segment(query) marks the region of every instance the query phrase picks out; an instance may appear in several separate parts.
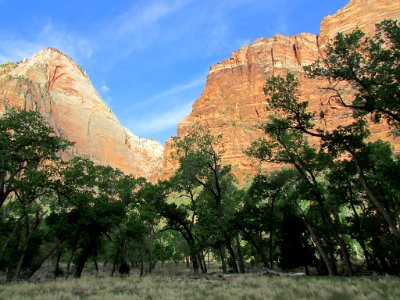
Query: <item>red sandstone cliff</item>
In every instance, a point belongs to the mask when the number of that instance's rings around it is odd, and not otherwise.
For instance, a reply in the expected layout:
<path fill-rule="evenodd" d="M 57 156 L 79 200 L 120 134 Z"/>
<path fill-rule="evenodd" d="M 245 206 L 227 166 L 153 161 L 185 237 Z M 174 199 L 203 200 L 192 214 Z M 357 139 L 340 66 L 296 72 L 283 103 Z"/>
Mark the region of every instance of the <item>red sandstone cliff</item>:
<path fill-rule="evenodd" d="M 203 93 L 193 104 L 191 113 L 178 126 L 178 136 L 185 136 L 193 124 L 198 123 L 208 128 L 212 134 L 223 134 L 224 144 L 223 163 L 232 165 L 233 171 L 237 177 L 244 178 L 255 174 L 257 170 L 256 163 L 245 156 L 243 152 L 255 139 L 264 135 L 255 127 L 266 120 L 265 99 L 263 88 L 267 77 L 278 74 L 296 73 L 302 82 L 301 90 L 303 99 L 308 99 L 310 104 L 310 110 L 317 112 L 323 111 L 325 115 L 324 120 L 316 120 L 318 125 L 329 129 L 351 121 L 349 112 L 338 106 L 328 105 L 326 101 L 327 95 L 321 94 L 320 87 L 326 83 L 316 80 L 311 80 L 302 76 L 302 69 L 317 59 L 322 53 L 327 42 L 339 32 L 348 32 L 358 27 L 371 35 L 376 23 L 388 18 L 400 18 L 400 1 L 386 0 L 350 0 L 349 4 L 333 15 L 326 17 L 321 23 L 320 36 L 305 33 L 290 37 L 283 36 L 279 34 L 271 38 L 261 38 L 256 40 L 251 44 L 233 52 L 230 58 L 216 65 L 211 67 Z M 171 157 L 171 147 L 172 143 L 170 139 L 165 146 L 164 155 L 164 178 L 170 177 L 177 168 L 177 161 Z M 374 137 L 389 140 L 388 129 L 385 125 L 379 124 L 372 126 L 371 130 Z"/>
<path fill-rule="evenodd" d="M 57 50 L 49 48 L 38 53 L 31 58 L 14 65 L 12 64 L 0 66 L 0 110 L 7 106 L 18 106 L 39 111 L 45 118 L 58 134 L 65 136 L 71 141 L 75 142 L 74 153 L 90 158 L 98 163 L 118 168 L 127 173 L 148 178 L 153 177 L 161 171 L 162 163 L 163 148 L 160 143 L 153 140 L 140 138 L 134 135 L 120 124 L 116 117 L 103 101 L 91 83 L 85 72 L 69 58 Z"/>

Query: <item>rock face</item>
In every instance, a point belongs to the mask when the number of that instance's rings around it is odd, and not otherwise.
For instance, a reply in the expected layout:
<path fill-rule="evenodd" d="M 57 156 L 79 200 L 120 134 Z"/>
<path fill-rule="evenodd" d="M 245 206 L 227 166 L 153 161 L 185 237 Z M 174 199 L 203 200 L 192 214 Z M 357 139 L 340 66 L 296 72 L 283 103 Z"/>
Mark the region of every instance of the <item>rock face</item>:
<path fill-rule="evenodd" d="M 115 116 L 103 101 L 91 83 L 85 72 L 69 58 L 56 49 L 48 48 L 38 53 L 31 58 L 16 64 L 8 64 L 0 67 L 0 111 L 8 106 L 17 106 L 39 111 L 54 129 L 56 133 L 64 136 L 75 143 L 72 153 L 91 158 L 97 163 L 118 168 L 126 173 L 151 178 L 161 171 L 162 163 L 163 148 L 159 142 L 153 140 L 139 138 L 121 125 Z"/>
<path fill-rule="evenodd" d="M 321 45 L 325 44 L 330 39 L 334 38 L 337 32 L 349 32 L 358 27 L 364 31 L 367 35 L 373 35 L 375 28 L 375 24 L 385 19 L 398 19 L 400 16 L 400 2 L 397 0 L 350 0 L 349 4 L 339 10 L 336 14 L 325 17 L 322 21 L 320 27 L 320 36 L 319 40 Z"/>
<path fill-rule="evenodd" d="M 316 120 L 317 125 L 328 130 L 337 126 L 351 121 L 350 112 L 345 110 L 341 107 L 326 103 L 328 95 L 321 94 L 321 88 L 326 83 L 320 80 L 312 80 L 302 76 L 303 67 L 315 61 L 323 52 L 327 42 L 335 36 L 337 32 L 348 32 L 358 27 L 368 33 L 373 33 L 374 24 L 388 18 L 400 18 L 400 1 L 386 0 L 351 0 L 349 4 L 334 15 L 326 17 L 321 23 L 321 32 L 319 37 L 312 34 L 302 34 L 290 37 L 279 35 L 269 38 L 260 38 L 232 53 L 230 58 L 211 67 L 203 93 L 193 104 L 191 113 L 178 126 L 178 136 L 185 136 L 194 124 L 199 124 L 209 129 L 212 134 L 223 134 L 224 146 L 222 158 L 224 164 L 230 164 L 235 175 L 242 180 L 257 173 L 258 164 L 247 157 L 243 151 L 249 147 L 252 141 L 264 135 L 256 127 L 261 123 L 266 121 L 265 98 L 263 91 L 266 78 L 279 74 L 284 75 L 290 72 L 295 73 L 301 81 L 302 99 L 308 99 L 310 106 L 310 110 L 316 112 L 317 118 L 323 112 L 324 117 Z M 178 162 L 171 157 L 172 139 L 165 145 L 163 178 L 169 178 L 178 167 Z M 372 125 L 371 131 L 374 138 L 380 138 L 390 140 L 388 127 L 382 124 Z M 272 168 L 277 166 L 268 166 Z"/>

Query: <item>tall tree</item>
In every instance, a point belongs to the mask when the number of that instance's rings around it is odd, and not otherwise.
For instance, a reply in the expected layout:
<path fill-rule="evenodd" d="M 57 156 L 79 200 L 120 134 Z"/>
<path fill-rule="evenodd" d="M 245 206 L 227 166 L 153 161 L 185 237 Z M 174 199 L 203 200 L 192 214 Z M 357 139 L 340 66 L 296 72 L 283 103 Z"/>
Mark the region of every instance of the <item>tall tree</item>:
<path fill-rule="evenodd" d="M 37 171 L 46 172 L 46 168 L 50 168 L 52 164 L 59 160 L 58 154 L 66 149 L 73 144 L 64 138 L 55 135 L 53 130 L 48 126 L 38 112 L 22 110 L 17 108 L 11 108 L 6 110 L 0 117 L 0 208 L 9 196 L 16 191 L 16 183 L 22 181 L 27 181 L 32 174 Z"/>
<path fill-rule="evenodd" d="M 217 243 L 220 251 L 222 261 L 224 265 L 224 248 L 226 247 L 231 258 L 233 271 L 238 273 L 237 259 L 232 244 L 232 237 L 226 225 L 229 223 L 227 219 L 226 209 L 229 199 L 228 194 L 232 185 L 233 176 L 230 173 L 230 166 L 223 166 L 219 152 L 223 150 L 222 137 L 211 135 L 206 129 L 193 127 L 189 134 L 180 139 L 174 138 L 174 147 L 176 156 L 179 160 L 179 168 L 177 172 L 181 178 L 186 178 L 187 182 L 202 189 L 202 198 L 208 206 L 203 206 L 210 208 L 208 218 L 213 214 L 215 217 L 212 224 L 218 224 L 216 234 L 220 236 Z M 226 267 L 222 268 L 226 272 Z"/>
<path fill-rule="evenodd" d="M 329 79 L 330 85 L 323 88 L 334 92 L 330 100 L 352 109 L 356 118 L 370 114 L 374 122 L 380 122 L 382 118 L 397 128 L 400 126 L 400 89 L 399 85 L 400 75 L 400 28 L 397 20 L 386 20 L 376 25 L 376 34 L 372 37 L 368 37 L 360 30 L 356 30 L 349 34 L 339 33 L 334 40 L 326 49 L 326 56 L 321 58 L 311 65 L 305 68 L 307 76 L 314 77 Z M 352 94 L 349 101 L 343 94 L 349 87 Z"/>
<path fill-rule="evenodd" d="M 346 206 L 350 208 L 356 218 L 361 203 L 355 199 L 364 199 L 362 205 L 374 207 L 389 227 L 389 232 L 396 238 L 400 237 L 398 228 L 399 216 L 397 207 L 398 199 L 397 193 L 398 183 L 393 182 L 389 177 L 398 177 L 400 170 L 398 166 L 399 157 L 393 154 L 390 146 L 380 141 L 370 143 L 367 139 L 369 135 L 368 124 L 364 118 L 366 114 L 371 114 L 373 122 L 378 122 L 385 118 L 394 128 L 398 128 L 399 96 L 399 27 L 395 21 L 386 21 L 377 25 L 378 33 L 374 38 L 365 38 L 363 32 L 357 31 L 347 35 L 338 34 L 334 42 L 328 46 L 327 57 L 321 59 L 306 69 L 307 76 L 327 78 L 332 84 L 325 89 L 333 90 L 334 94 L 328 101 L 336 101 L 353 111 L 354 122 L 344 126 L 340 125 L 329 131 L 314 125 L 315 113 L 310 112 L 307 101 L 300 101 L 299 82 L 291 73 L 284 78 L 278 76 L 268 79 L 264 90 L 267 97 L 267 107 L 272 113 L 268 122 L 261 127 L 270 139 L 256 141 L 249 153 L 262 160 L 290 164 L 296 168 L 306 189 L 315 202 L 310 204 L 307 215 L 317 209 L 325 228 L 331 232 L 340 246 L 341 254 L 348 273 L 352 273 L 348 258 L 346 243 L 348 228 L 340 213 Z M 307 227 L 313 239 L 322 233 L 318 228 L 317 223 L 312 224 L 305 219 Z M 346 165 L 346 175 L 341 177 L 345 181 L 341 182 L 332 178 L 340 165 Z M 351 192 L 340 199 L 333 193 L 333 189 L 341 189 Z M 322 254 L 323 244 L 314 240 L 329 267 L 329 255 Z M 362 222 L 358 221 L 358 238 L 365 242 L 365 238 L 360 227 Z M 308 145 L 308 136 L 320 141 L 318 146 Z M 350 102 L 346 101 L 352 94 L 354 99 Z M 369 252 L 364 243 L 365 253 Z M 326 178 L 331 180 L 327 185 Z M 380 188 L 385 186 L 385 192 Z"/>
<path fill-rule="evenodd" d="M 66 228 L 58 228 L 61 235 L 57 238 L 67 240 L 71 246 L 71 259 L 75 256 L 76 264 L 75 277 L 80 277 L 87 260 L 91 255 L 95 262 L 101 248 L 101 241 L 103 237 L 111 240 L 111 233 L 115 227 L 121 222 L 125 214 L 124 207 L 124 202 L 119 199 L 118 186 L 118 182 L 123 176 L 121 171 L 107 167 L 96 165 L 90 160 L 77 157 L 67 163 L 64 169 L 60 173 L 58 193 L 58 202 L 49 218 L 53 221 L 52 225 L 59 220 L 65 220 L 62 225 L 67 225 L 68 232 L 64 232 Z"/>
<path fill-rule="evenodd" d="M 49 199 L 55 194 L 54 185 L 58 166 L 61 161 L 59 154 L 73 144 L 63 138 L 55 135 L 53 131 L 45 122 L 38 112 L 27 111 L 16 108 L 5 109 L 0 118 L 0 206 L 3 210 L 0 221 L 2 225 L 11 226 L 10 230 L 0 237 L 1 244 L 0 255 L 3 264 L 7 266 L 9 279 L 17 279 L 23 276 L 22 272 L 30 268 L 36 255 L 40 255 L 39 250 L 43 240 L 41 225 Z"/>

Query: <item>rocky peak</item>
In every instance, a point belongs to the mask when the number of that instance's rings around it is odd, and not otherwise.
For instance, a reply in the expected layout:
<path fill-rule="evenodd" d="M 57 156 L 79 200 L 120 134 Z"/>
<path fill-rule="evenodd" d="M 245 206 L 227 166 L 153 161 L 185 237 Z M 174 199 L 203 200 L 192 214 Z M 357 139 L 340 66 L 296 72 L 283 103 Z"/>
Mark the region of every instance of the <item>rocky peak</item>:
<path fill-rule="evenodd" d="M 127 173 L 148 178 L 153 178 L 161 171 L 163 146 L 158 142 L 137 137 L 120 124 L 118 120 L 96 91 L 85 71 L 71 59 L 60 51 L 53 48 L 47 48 L 37 53 L 31 58 L 18 63 L 0 74 L 0 97 L 3 101 L 0 105 L 0 110 L 6 106 L 18 106 L 39 111 L 59 135 L 63 135 L 71 141 L 75 142 L 75 146 L 70 155 L 78 154 L 92 159 L 99 164 L 110 165 Z"/>

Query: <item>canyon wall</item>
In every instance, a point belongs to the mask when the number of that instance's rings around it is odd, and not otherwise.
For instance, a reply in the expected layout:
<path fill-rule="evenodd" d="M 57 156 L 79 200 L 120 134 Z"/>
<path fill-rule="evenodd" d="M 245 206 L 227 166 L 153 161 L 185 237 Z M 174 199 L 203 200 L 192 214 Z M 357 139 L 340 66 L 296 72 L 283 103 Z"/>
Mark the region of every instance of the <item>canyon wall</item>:
<path fill-rule="evenodd" d="M 67 156 L 78 154 L 91 159 L 97 163 L 118 168 L 127 173 L 152 179 L 161 172 L 162 164 L 163 148 L 159 142 L 153 140 L 140 138 L 121 125 L 118 120 L 101 98 L 91 83 L 84 70 L 69 58 L 56 49 L 48 48 L 38 53 L 31 58 L 15 64 L 6 64 L 0 67 L 0 110 L 10 106 L 18 106 L 23 108 L 37 110 L 53 128 L 57 134 L 64 136 L 76 144 Z"/>
<path fill-rule="evenodd" d="M 329 95 L 323 94 L 320 88 L 327 84 L 322 80 L 311 80 L 303 76 L 303 67 L 310 64 L 323 54 L 324 49 L 329 40 L 335 37 L 338 32 L 350 32 L 357 27 L 372 35 L 376 23 L 388 18 L 400 18 L 400 1 L 386 0 L 351 0 L 346 6 L 333 15 L 326 17 L 321 23 L 320 36 L 305 33 L 289 37 L 278 34 L 271 38 L 260 38 L 232 53 L 230 58 L 211 67 L 207 79 L 205 87 L 201 95 L 193 104 L 191 113 L 178 125 L 178 137 L 185 136 L 194 124 L 199 124 L 209 129 L 212 134 L 223 134 L 223 145 L 222 160 L 223 164 L 231 164 L 234 175 L 243 180 L 254 175 L 259 167 L 257 162 L 245 156 L 244 150 L 248 148 L 253 140 L 263 136 L 257 126 L 266 121 L 265 97 L 263 91 L 266 78 L 279 74 L 284 75 L 292 71 L 301 81 L 301 88 L 302 98 L 309 101 L 310 110 L 317 113 L 316 124 L 322 128 L 328 129 L 351 122 L 351 112 L 337 105 L 328 104 L 327 99 Z M 169 178 L 178 167 L 178 163 L 172 156 L 172 139 L 165 145 L 164 156 L 163 178 Z M 389 140 L 399 149 L 395 142 L 389 135 L 389 127 L 383 124 L 372 124 L 371 129 L 373 137 Z M 318 117 L 323 112 L 323 119 Z M 278 167 L 271 164 L 270 168 Z"/>

